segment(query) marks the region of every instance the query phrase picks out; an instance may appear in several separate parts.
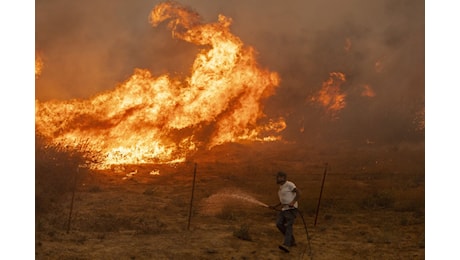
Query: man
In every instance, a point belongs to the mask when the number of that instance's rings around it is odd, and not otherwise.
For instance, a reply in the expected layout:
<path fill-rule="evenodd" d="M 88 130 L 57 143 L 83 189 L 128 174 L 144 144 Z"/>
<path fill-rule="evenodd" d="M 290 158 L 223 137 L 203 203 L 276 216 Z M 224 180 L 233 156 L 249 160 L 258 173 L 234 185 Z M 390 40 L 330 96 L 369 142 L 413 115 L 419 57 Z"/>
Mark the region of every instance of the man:
<path fill-rule="evenodd" d="M 276 176 L 276 181 L 279 186 L 278 195 L 280 202 L 274 206 L 270 206 L 270 208 L 276 209 L 281 205 L 281 209 L 278 214 L 276 224 L 277 227 L 284 236 L 283 244 L 278 247 L 285 252 L 289 252 L 291 247 L 296 245 L 295 240 L 293 233 L 293 224 L 297 214 L 299 192 L 293 182 L 287 181 L 287 174 L 283 172 L 278 172 Z"/>

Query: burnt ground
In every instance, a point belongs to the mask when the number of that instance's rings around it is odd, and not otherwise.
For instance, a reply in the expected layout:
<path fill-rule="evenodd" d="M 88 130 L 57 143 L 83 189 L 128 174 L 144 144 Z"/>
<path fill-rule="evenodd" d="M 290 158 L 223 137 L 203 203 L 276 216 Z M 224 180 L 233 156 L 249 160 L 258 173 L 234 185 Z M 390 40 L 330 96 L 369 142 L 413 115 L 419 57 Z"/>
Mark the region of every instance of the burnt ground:
<path fill-rule="evenodd" d="M 80 171 L 69 225 L 69 216 L 72 194 L 68 194 L 48 212 L 35 215 L 35 259 L 425 259 L 425 185 L 424 148 L 407 146 L 340 148 L 333 150 L 296 149 L 290 145 L 269 144 L 265 145 L 230 145 L 219 147 L 196 156 L 186 163 L 173 165 L 134 165 L 93 172 Z M 288 255 L 277 249 L 283 238 L 275 227 L 276 212 L 257 204 L 227 196 L 217 200 L 209 200 L 211 196 L 225 192 L 252 198 L 266 204 L 277 204 L 277 187 L 274 176 L 278 170 L 283 170 L 302 192 L 299 207 L 306 224 L 310 243 L 301 217 L 297 217 L 294 229 L 298 245 Z M 316 227 L 314 224 L 317 205 L 326 161 L 328 166 Z M 191 218 L 189 214 L 195 162 L 197 166 Z"/>

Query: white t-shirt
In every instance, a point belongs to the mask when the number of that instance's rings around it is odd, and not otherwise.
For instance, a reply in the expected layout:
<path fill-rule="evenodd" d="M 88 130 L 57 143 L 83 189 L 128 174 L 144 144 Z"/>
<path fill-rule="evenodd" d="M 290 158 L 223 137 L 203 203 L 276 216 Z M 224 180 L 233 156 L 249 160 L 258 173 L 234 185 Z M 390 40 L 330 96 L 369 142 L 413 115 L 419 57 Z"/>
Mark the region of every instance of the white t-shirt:
<path fill-rule="evenodd" d="M 282 210 L 286 210 L 291 209 L 293 208 L 288 205 L 290 204 L 296 196 L 296 192 L 294 192 L 295 187 L 296 188 L 295 184 L 287 180 L 284 184 L 279 186 L 279 189 L 278 194 L 280 202 L 282 205 Z M 298 208 L 298 202 L 296 201 L 294 205 L 294 208 Z"/>

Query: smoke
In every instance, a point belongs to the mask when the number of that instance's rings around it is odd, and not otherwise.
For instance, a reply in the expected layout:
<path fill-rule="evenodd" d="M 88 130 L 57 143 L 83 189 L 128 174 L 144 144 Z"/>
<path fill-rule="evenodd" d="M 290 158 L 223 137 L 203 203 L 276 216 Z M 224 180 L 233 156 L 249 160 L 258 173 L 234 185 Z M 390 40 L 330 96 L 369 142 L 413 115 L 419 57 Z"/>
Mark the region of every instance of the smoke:
<path fill-rule="evenodd" d="M 182 41 L 171 39 L 170 32 L 165 28 L 153 28 L 147 19 L 155 3 L 147 3 L 143 1 L 113 1 L 109 2 L 100 0 L 92 1 L 57 1 L 49 0 L 36 2 L 36 49 L 43 54 L 43 61 L 46 67 L 36 85 L 36 96 L 39 100 L 81 98 L 87 98 L 108 89 L 112 89 L 118 84 L 126 80 L 133 72 L 135 68 L 142 68 L 149 69 L 155 75 L 170 73 L 187 73 L 193 60 L 197 48 Z"/>
<path fill-rule="evenodd" d="M 230 30 L 247 45 L 253 46 L 258 54 L 258 61 L 261 66 L 280 73 L 281 83 L 275 94 L 268 99 L 264 107 L 265 112 L 270 118 L 284 117 L 288 126 L 283 133 L 285 139 L 307 144 L 319 144 L 323 142 L 349 141 L 356 143 L 364 143 L 369 140 L 376 143 L 417 142 L 424 140 L 423 116 L 425 107 L 424 2 L 413 0 L 397 0 L 309 1 L 297 0 L 282 2 L 276 0 L 256 1 L 177 1 L 197 12 L 206 21 L 216 21 L 219 13 L 234 19 Z M 114 87 L 128 78 L 135 68 L 148 69 L 154 75 L 166 74 L 188 75 L 197 50 L 195 46 L 172 38 L 165 26 L 153 27 L 148 22 L 149 13 L 160 1 L 117 1 L 85 0 L 81 1 L 57 0 L 36 1 L 36 51 L 41 53 L 44 66 L 36 83 L 36 98 L 41 101 L 56 99 L 87 98 Z M 323 107 L 311 100 L 320 89 L 331 73 L 344 73 L 346 80 L 339 89 L 345 95 L 346 106 L 332 118 Z M 374 95 L 361 95 L 366 89 L 371 90 Z"/>

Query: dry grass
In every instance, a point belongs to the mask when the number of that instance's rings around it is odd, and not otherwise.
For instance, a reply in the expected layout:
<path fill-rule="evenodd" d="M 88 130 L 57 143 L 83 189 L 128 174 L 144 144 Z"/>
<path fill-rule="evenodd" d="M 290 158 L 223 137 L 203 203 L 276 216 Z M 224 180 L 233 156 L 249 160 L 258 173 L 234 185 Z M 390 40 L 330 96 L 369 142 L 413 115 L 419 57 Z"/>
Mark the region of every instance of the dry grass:
<path fill-rule="evenodd" d="M 87 151 L 85 142 L 78 143 L 74 148 L 57 144 L 51 144 L 42 136 L 36 133 L 35 142 L 35 199 L 36 213 L 39 214 L 54 210 L 55 204 L 61 203 L 75 187 L 88 173 L 84 166 L 90 163 L 98 163 L 98 154 L 93 151 Z"/>
<path fill-rule="evenodd" d="M 241 224 L 240 227 L 234 230 L 233 235 L 238 238 L 242 240 L 251 241 L 252 241 L 251 234 L 250 236 L 249 230 L 250 228 L 248 224 Z"/>
<path fill-rule="evenodd" d="M 325 151 L 303 151 L 287 146 L 281 148 L 232 145 L 197 155 L 193 160 L 198 166 L 190 229 L 187 229 L 193 174 L 193 163 L 174 165 L 138 165 L 126 166 L 121 170 L 110 170 L 85 174 L 77 185 L 71 231 L 67 235 L 65 226 L 69 211 L 70 189 L 63 190 L 61 203 L 55 203 L 52 211 L 41 212 L 36 220 L 36 259 L 233 259 L 274 259 L 309 258 L 305 254 L 307 243 L 302 220 L 297 218 L 294 231 L 299 245 L 289 254 L 281 253 L 277 246 L 283 239 L 275 227 L 276 212 L 244 201 L 222 200 L 217 214 L 206 214 L 202 207 L 207 205 L 207 199 L 225 189 L 240 190 L 267 204 L 275 204 L 277 200 L 274 174 L 281 169 L 287 172 L 289 179 L 293 180 L 302 192 L 300 207 L 308 227 L 314 259 L 424 259 L 424 167 L 424 152 L 419 150 L 395 150 L 380 149 L 361 151 L 353 150 L 329 153 Z M 329 163 L 317 224 L 313 226 L 324 167 L 324 161 Z M 135 168 L 139 172 L 130 179 L 122 179 Z M 151 170 L 159 170 L 160 175 L 150 175 Z M 56 168 L 56 173 L 65 170 Z"/>

